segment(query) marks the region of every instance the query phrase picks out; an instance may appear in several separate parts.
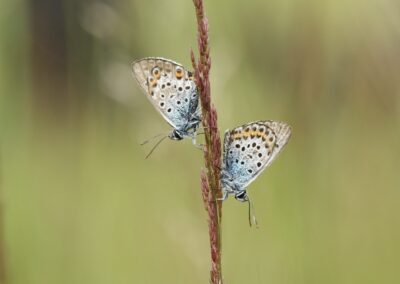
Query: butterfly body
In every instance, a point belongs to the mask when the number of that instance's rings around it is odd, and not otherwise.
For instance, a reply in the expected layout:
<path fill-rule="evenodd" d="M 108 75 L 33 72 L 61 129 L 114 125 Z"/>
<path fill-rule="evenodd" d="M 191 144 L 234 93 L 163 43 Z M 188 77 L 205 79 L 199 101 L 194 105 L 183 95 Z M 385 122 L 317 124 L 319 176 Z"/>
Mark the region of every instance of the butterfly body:
<path fill-rule="evenodd" d="M 268 120 L 266 121 L 260 121 L 252 122 L 225 132 L 224 142 L 223 165 L 221 176 L 221 182 L 223 190 L 223 199 L 227 198 L 229 194 L 233 194 L 237 200 L 244 202 L 249 200 L 246 191 L 246 187 L 260 175 L 262 171 L 266 169 L 278 155 L 286 144 L 290 136 L 291 132 L 290 126 L 282 122 Z"/>
<path fill-rule="evenodd" d="M 193 78 L 193 74 L 185 69 L 182 65 L 174 61 L 158 57 L 148 57 L 133 62 L 132 67 L 133 74 L 139 85 L 155 108 L 173 128 L 168 137 L 173 140 L 181 140 L 185 138 L 191 138 L 195 142 L 196 132 L 201 120 L 201 112 L 199 106 L 199 97 L 198 90 Z"/>

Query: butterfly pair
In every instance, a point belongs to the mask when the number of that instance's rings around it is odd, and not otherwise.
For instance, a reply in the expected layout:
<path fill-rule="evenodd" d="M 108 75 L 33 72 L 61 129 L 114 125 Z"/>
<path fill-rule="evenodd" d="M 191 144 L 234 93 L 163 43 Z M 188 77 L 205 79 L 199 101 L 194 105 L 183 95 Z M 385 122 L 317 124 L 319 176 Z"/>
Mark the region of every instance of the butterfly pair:
<path fill-rule="evenodd" d="M 199 105 L 199 94 L 191 72 L 187 71 L 181 64 L 162 58 L 150 57 L 135 61 L 132 65 L 133 74 L 140 86 L 156 109 L 173 128 L 168 137 L 173 140 L 181 140 L 189 137 L 196 145 L 196 132 L 201 121 L 201 111 Z M 233 194 L 238 201 L 249 201 L 246 191 L 246 187 L 259 176 L 261 172 L 271 164 L 287 143 L 291 133 L 290 126 L 282 122 L 268 120 L 266 121 L 258 121 L 246 124 L 225 132 L 223 158 L 223 166 L 221 174 L 221 183 L 223 190 L 223 199 L 227 198 L 229 194 Z"/>

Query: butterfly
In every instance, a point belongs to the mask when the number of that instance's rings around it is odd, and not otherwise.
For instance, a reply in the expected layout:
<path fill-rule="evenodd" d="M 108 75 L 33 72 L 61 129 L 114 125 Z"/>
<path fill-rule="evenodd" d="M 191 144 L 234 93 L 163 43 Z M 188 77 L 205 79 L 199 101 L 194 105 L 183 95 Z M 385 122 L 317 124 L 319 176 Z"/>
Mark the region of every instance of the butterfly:
<path fill-rule="evenodd" d="M 283 149 L 289 140 L 291 133 L 291 128 L 287 123 L 268 120 L 266 121 L 258 121 L 249 123 L 238 127 L 232 130 L 226 130 L 224 138 L 223 165 L 221 172 L 221 185 L 223 192 L 222 200 L 225 200 L 229 194 L 233 194 L 238 201 L 244 202 L 249 200 L 246 190 L 247 186 L 257 178 L 274 160 Z"/>
<path fill-rule="evenodd" d="M 174 129 L 164 138 L 168 137 L 172 140 L 181 140 L 185 138 L 191 138 L 194 145 L 196 145 L 196 132 L 201 121 L 201 110 L 199 106 L 199 93 L 193 77 L 193 73 L 187 70 L 180 64 L 171 60 L 158 57 L 147 57 L 133 62 L 132 67 L 133 75 L 141 88 L 155 108 L 162 116 Z"/>

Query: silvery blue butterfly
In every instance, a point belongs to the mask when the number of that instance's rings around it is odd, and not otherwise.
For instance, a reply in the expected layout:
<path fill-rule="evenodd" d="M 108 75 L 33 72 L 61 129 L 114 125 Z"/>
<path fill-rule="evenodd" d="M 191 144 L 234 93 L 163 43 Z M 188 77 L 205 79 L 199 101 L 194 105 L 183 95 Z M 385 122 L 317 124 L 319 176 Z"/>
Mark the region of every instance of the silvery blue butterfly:
<path fill-rule="evenodd" d="M 199 105 L 199 96 L 192 72 L 188 71 L 180 64 L 171 60 L 157 57 L 148 57 L 133 62 L 132 65 L 133 74 L 139 85 L 156 109 L 173 128 L 168 137 L 173 140 L 181 140 L 184 138 L 191 138 L 195 146 L 196 144 L 196 132 L 201 120 L 201 111 Z"/>
<path fill-rule="evenodd" d="M 242 202 L 249 201 L 246 191 L 246 187 L 258 177 L 273 161 L 283 149 L 287 142 L 291 134 L 291 130 L 290 126 L 283 122 L 267 120 L 268 121 L 258 121 L 249 123 L 225 132 L 224 142 L 223 163 L 221 174 L 221 182 L 223 193 L 223 200 L 227 198 L 229 194 L 233 194 L 237 200 Z"/>

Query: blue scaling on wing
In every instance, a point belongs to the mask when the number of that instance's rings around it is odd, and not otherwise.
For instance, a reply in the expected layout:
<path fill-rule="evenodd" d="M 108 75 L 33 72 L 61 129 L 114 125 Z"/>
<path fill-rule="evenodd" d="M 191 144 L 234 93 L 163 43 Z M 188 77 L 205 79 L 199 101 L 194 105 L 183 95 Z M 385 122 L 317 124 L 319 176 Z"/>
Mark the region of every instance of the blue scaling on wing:
<path fill-rule="evenodd" d="M 288 141 L 291 133 L 291 128 L 286 123 L 274 121 L 256 121 L 236 128 L 230 131 L 228 129 L 225 134 L 224 141 L 223 166 L 221 180 L 225 198 L 230 194 L 234 194 L 237 199 L 241 201 L 247 201 L 246 188 L 251 182 L 259 176 L 262 171 L 270 165 L 272 161 L 276 158 Z"/>
<path fill-rule="evenodd" d="M 171 139 L 179 140 L 185 137 L 194 138 L 201 119 L 200 110 L 198 100 L 198 91 L 191 72 L 187 71 L 182 65 L 173 61 L 166 59 L 153 57 L 136 60 L 132 65 L 133 74 L 142 89 L 156 109 L 174 129 L 170 136 Z"/>

